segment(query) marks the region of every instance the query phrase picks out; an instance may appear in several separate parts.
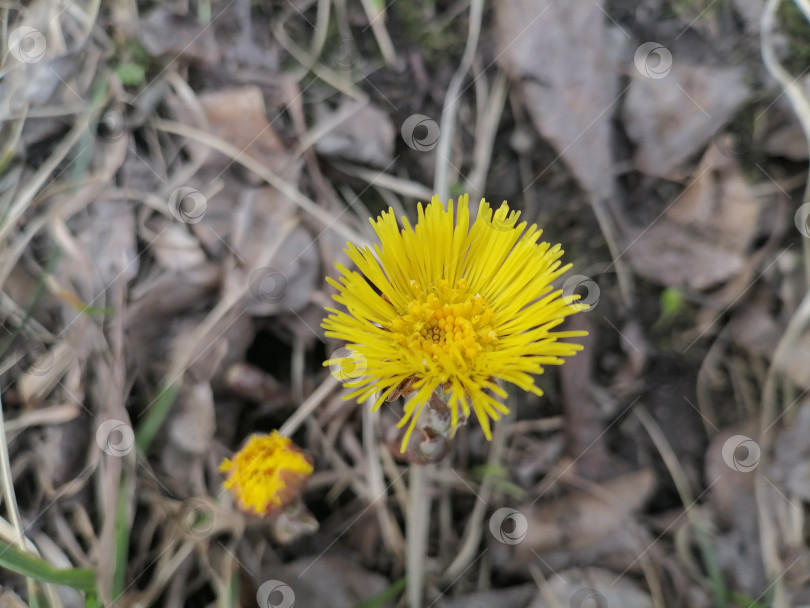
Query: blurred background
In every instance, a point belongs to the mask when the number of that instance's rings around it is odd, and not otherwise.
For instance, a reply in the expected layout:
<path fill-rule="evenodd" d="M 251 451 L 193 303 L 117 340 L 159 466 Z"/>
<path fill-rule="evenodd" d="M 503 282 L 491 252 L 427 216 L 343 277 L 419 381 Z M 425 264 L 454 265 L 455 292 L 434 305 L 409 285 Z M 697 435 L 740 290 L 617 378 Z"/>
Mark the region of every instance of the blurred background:
<path fill-rule="evenodd" d="M 228 0 L 36 0 L 0 5 L 0 394 L 2 401 L 0 555 L 1 606 L 317 607 L 504 608 L 810 607 L 807 504 L 810 499 L 810 248 L 807 138 L 810 127 L 810 3 L 806 0 L 458 0 Z M 398 401 L 374 414 L 350 400 L 323 362 L 345 345 L 324 338 L 320 324 L 334 290 L 326 283 L 348 242 L 375 243 L 368 219 L 389 208 L 414 221 L 416 204 L 435 195 L 509 202 L 552 243 L 561 242 L 573 267 L 557 285 L 592 306 L 565 326 L 589 331 L 584 352 L 538 379 L 543 398 L 511 390 L 508 415 L 488 443 L 475 422 L 460 430 L 442 461 L 422 467 L 399 458 L 396 424 L 403 407 Z M 296 505 L 269 519 L 243 514 L 224 490 L 219 465 L 251 435 L 285 427 L 316 468 Z"/>

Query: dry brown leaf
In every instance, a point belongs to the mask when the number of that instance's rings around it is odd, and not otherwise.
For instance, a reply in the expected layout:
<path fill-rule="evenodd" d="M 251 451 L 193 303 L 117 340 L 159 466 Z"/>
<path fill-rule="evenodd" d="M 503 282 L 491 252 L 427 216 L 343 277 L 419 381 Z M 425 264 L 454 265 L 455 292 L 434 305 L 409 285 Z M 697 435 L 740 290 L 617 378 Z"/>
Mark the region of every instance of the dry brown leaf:
<path fill-rule="evenodd" d="M 706 476 L 710 489 L 708 495 L 712 516 L 720 526 L 713 540 L 718 560 L 725 572 L 734 577 L 738 587 L 753 592 L 765 583 L 765 574 L 761 561 L 761 550 L 759 532 L 757 524 L 757 504 L 754 492 L 755 473 L 745 470 L 735 470 L 735 468 L 748 469 L 746 448 L 750 443 L 734 451 L 733 447 L 756 435 L 752 424 L 725 430 L 715 436 L 708 448 L 706 456 Z"/>
<path fill-rule="evenodd" d="M 327 606 L 331 608 L 354 608 L 359 604 L 372 598 L 379 594 L 390 586 L 390 582 L 379 574 L 366 570 L 345 556 L 335 555 L 314 555 L 307 558 L 301 558 L 279 569 L 274 569 L 265 573 L 265 579 L 275 579 L 283 581 L 293 589 L 295 596 L 295 603 L 304 606 Z M 391 601 L 378 604 L 382 608 L 392 608 Z"/>
<path fill-rule="evenodd" d="M 599 607 L 644 608 L 653 608 L 652 600 L 646 592 L 639 589 L 631 579 L 624 577 L 617 577 L 615 573 L 599 568 L 574 568 L 558 573 L 547 581 L 547 592 L 554 598 L 552 603 L 548 603 L 542 591 L 528 608 L 554 608 L 558 606 L 580 608 L 590 605 Z"/>
<path fill-rule="evenodd" d="M 200 97 L 200 102 L 203 108 L 212 133 L 248 154 L 274 171 L 284 170 L 284 177 L 291 182 L 296 182 L 300 165 L 297 161 L 291 167 L 284 147 L 267 118 L 264 100 L 261 89 L 254 86 L 239 87 L 205 94 Z M 207 168 L 221 168 L 233 164 L 231 160 L 219 154 L 211 154 L 206 163 Z"/>
<path fill-rule="evenodd" d="M 768 477 L 783 489 L 788 496 L 794 496 L 810 503 L 810 402 L 806 401 L 800 405 L 798 411 L 787 413 L 791 418 L 790 422 L 780 431 L 777 439 L 774 443 L 774 452 L 773 459 L 768 468 Z"/>
<path fill-rule="evenodd" d="M 246 281 L 249 285 L 245 303 L 248 314 L 262 316 L 299 309 L 308 303 L 320 280 L 320 264 L 317 241 L 309 231 L 300 226 L 295 226 L 279 246 L 277 242 L 287 219 L 295 214 L 295 206 L 272 186 L 245 190 L 240 198 L 238 212 L 234 215 L 233 248 L 241 263 L 226 278 L 238 287 Z M 263 253 L 277 245 L 279 247 L 269 264 L 259 267 L 257 261 L 267 257 Z"/>
<path fill-rule="evenodd" d="M 781 157 L 796 161 L 804 161 L 808 159 L 808 142 L 800 125 L 794 117 L 792 120 L 775 128 L 769 132 L 763 144 L 763 149 L 768 155 Z"/>
<path fill-rule="evenodd" d="M 138 22 L 139 39 L 144 48 L 152 55 L 169 55 L 174 62 L 179 58 L 214 65 L 220 60 L 220 47 L 214 36 L 214 29 L 186 16 L 175 14 L 169 7 L 159 5 Z"/>
<path fill-rule="evenodd" d="M 82 217 L 81 229 L 77 231 L 76 241 L 81 244 L 86 254 L 92 262 L 92 285 L 89 285 L 91 297 L 97 297 L 106 289 L 112 287 L 117 281 L 125 285 L 136 276 L 139 269 L 139 259 L 133 206 L 129 203 L 120 201 L 98 200 L 89 205 Z M 96 305 L 101 305 L 105 301 L 99 300 Z"/>
<path fill-rule="evenodd" d="M 648 78 L 636 70 L 632 70 L 632 80 L 623 111 L 623 120 L 629 137 L 636 144 L 635 163 L 641 172 L 663 177 L 672 177 L 677 168 L 699 151 L 713 136 L 716 131 L 731 118 L 748 96 L 749 89 L 745 82 L 744 68 L 720 68 L 688 64 L 676 58 L 670 72 L 660 78 Z"/>
<path fill-rule="evenodd" d="M 508 0 L 495 4 L 497 54 L 499 63 L 520 84 L 528 111 L 536 128 L 556 149 L 584 189 L 596 199 L 608 199 L 613 192 L 613 171 L 610 147 L 611 118 L 617 105 L 618 46 L 606 25 L 605 14 L 596 2 L 559 2 L 527 0 Z"/>
<path fill-rule="evenodd" d="M 201 248 L 199 240 L 192 235 L 184 224 L 176 223 L 170 223 L 156 235 L 152 242 L 151 251 L 159 265 L 167 271 L 181 273 L 196 266 L 203 264 L 206 260 L 205 252 Z"/>
<path fill-rule="evenodd" d="M 356 101 L 345 101 L 338 110 L 322 118 L 320 122 L 326 124 L 339 120 L 338 124 L 317 140 L 315 150 L 320 154 L 363 164 L 382 169 L 386 168 L 392 163 L 396 132 L 387 114 L 378 107 L 370 103 L 362 104 Z M 346 115 L 346 119 L 340 120 L 342 114 Z M 320 125 L 316 125 L 313 130 L 317 131 Z"/>
<path fill-rule="evenodd" d="M 753 301 L 733 317 L 729 325 L 733 341 L 751 354 L 771 360 L 785 329 L 785 324 L 778 321 L 768 309 L 768 301 Z M 794 340 L 792 352 L 777 362 L 777 369 L 797 385 L 804 388 L 810 388 L 810 368 L 807 364 L 810 359 L 810 333 L 805 333 Z"/>
<path fill-rule="evenodd" d="M 535 552 L 549 551 L 564 545 L 568 550 L 592 544 L 607 536 L 625 521 L 646 502 L 654 487 L 654 474 L 649 470 L 643 470 L 615 478 L 600 485 L 598 493 L 577 491 L 554 501 L 520 510 L 528 516 L 528 527 L 526 537 L 515 548 L 515 558 L 517 562 L 531 561 Z"/>
<path fill-rule="evenodd" d="M 754 300 L 748 302 L 734 315 L 729 324 L 729 328 L 732 340 L 737 345 L 754 355 L 770 359 L 775 350 L 780 338 L 783 334 L 784 328 L 767 309 L 767 302 Z"/>
<path fill-rule="evenodd" d="M 521 586 L 495 590 L 477 592 L 449 599 L 442 599 L 441 608 L 491 608 L 495 606 L 502 608 L 527 608 L 537 592 L 537 585 L 527 584 Z"/>
<path fill-rule="evenodd" d="M 707 149 L 694 178 L 681 195 L 651 227 L 641 230 L 627 250 L 635 270 L 649 280 L 659 284 L 699 290 L 715 286 L 740 272 L 746 262 L 748 249 L 756 233 L 761 205 L 745 181 L 735 160 L 722 154 L 714 145 Z"/>
<path fill-rule="evenodd" d="M 766 4 L 766 0 L 733 0 L 733 3 L 738 13 L 742 18 L 748 31 L 752 34 L 759 35 L 761 26 L 761 19 Z"/>

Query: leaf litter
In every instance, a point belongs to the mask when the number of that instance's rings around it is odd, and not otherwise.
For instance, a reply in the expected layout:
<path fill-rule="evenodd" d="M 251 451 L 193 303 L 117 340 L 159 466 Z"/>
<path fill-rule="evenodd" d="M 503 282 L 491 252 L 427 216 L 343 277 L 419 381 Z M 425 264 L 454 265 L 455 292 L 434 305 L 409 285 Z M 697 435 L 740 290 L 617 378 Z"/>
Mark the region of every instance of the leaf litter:
<path fill-rule="evenodd" d="M 808 227 L 797 220 L 808 152 L 794 111 L 759 59 L 758 24 L 766 3 L 724 3 L 704 12 L 687 3 L 670 12 L 647 0 L 632 12 L 616 4 L 514 2 L 488 8 L 472 71 L 458 99 L 450 159 L 438 159 L 399 131 L 414 109 L 440 126 L 442 93 L 464 54 L 454 22 L 468 7 L 392 5 L 375 16 L 371 9 L 325 3 L 233 7 L 212 3 L 130 6 L 99 15 L 88 2 L 53 17 L 48 1 L 4 13 L 9 32 L 33 26 L 45 43 L 10 48 L 2 66 L 3 152 L 0 179 L 0 384 L 14 485 L 25 534 L 52 565 L 97 568 L 101 598 L 110 605 L 252 605 L 268 580 L 291 585 L 299 605 L 402 606 L 409 468 L 385 446 L 399 405 L 365 421 L 357 407 L 342 401 L 321 362 L 342 345 L 323 338 L 319 323 L 332 291 L 324 282 L 348 235 L 366 238 L 366 218 L 391 205 L 410 214 L 436 162 L 448 162 L 459 187 L 471 172 L 490 200 L 507 198 L 572 250 L 575 275 L 594 282 L 587 355 L 543 381 L 544 397 L 510 396 L 517 411 L 491 445 L 462 427 L 445 462 L 425 468 L 431 506 L 425 557 L 425 606 L 672 606 L 799 605 L 810 597 L 804 524 L 808 477 L 808 334 L 789 336 L 806 293 Z M 244 516 L 222 492 L 218 465 L 252 433 L 276 430 L 302 407 L 294 435 L 317 465 L 301 505 L 269 522 Z M 516 544 L 491 532 L 492 517 L 504 507 L 525 517 L 526 533 Z M 665 73 L 645 71 L 634 54 L 656 39 L 673 60 Z M 135 444 L 169 385 L 177 393 L 151 444 Z M 680 459 L 675 469 L 633 415 L 644 407 Z M 17 606 L 29 594 L 23 578 L 4 571 L 0 603 Z M 500 70 L 508 75 L 502 112 L 484 108 Z M 48 590 L 52 605 L 85 605 L 77 592 Z M 121 82 L 122 66 L 135 63 L 146 80 Z M 13 541 L 11 514 L 3 513 L 0 537 Z M 332 49 L 331 27 L 352 40 Z M 304 68 L 292 44 L 313 54 Z M 490 140 L 486 165 L 475 143 Z M 765 405 L 778 384 L 776 415 Z M 779 50 L 783 59 L 803 51 L 788 45 Z M 123 562 L 119 557 L 122 528 L 128 531 Z M 439 53 L 425 45 L 444 35 Z M 683 501 L 683 479 L 695 501 Z M 664 292 L 675 304 L 663 314 Z"/>

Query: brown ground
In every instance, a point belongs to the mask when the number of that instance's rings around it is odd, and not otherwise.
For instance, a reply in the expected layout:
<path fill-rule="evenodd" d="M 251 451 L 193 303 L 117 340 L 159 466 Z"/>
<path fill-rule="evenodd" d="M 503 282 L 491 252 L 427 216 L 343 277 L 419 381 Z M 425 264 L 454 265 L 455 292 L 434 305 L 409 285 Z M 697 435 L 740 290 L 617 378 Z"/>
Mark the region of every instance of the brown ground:
<path fill-rule="evenodd" d="M 0 539 L 23 546 L 57 568 L 92 568 L 102 602 L 119 606 L 255 606 L 336 608 L 500 606 L 504 608 L 786 607 L 810 605 L 805 507 L 810 498 L 810 297 L 810 235 L 805 128 L 810 128 L 810 32 L 799 0 L 571 1 L 357 2 L 120 2 L 36 1 L 3 9 L 0 180 L 0 387 L 13 490 L 5 477 Z M 322 362 L 344 345 L 323 338 L 320 322 L 333 290 L 325 283 L 347 240 L 373 242 L 367 218 L 390 206 L 407 215 L 435 192 L 509 202 L 563 247 L 574 269 L 560 282 L 593 306 L 568 324 L 590 332 L 583 353 L 539 379 L 545 397 L 510 392 L 511 411 L 488 444 L 473 422 L 460 431 L 446 460 L 418 470 L 389 450 L 401 402 L 372 417 L 346 400 Z M 268 520 L 244 516 L 223 489 L 218 465 L 252 433 L 281 428 L 296 413 L 293 437 L 316 464 L 299 509 Z M 43 584 L 3 569 L 1 605 L 94 606 L 93 594 Z M 414 499 L 424 512 L 409 519 Z"/>

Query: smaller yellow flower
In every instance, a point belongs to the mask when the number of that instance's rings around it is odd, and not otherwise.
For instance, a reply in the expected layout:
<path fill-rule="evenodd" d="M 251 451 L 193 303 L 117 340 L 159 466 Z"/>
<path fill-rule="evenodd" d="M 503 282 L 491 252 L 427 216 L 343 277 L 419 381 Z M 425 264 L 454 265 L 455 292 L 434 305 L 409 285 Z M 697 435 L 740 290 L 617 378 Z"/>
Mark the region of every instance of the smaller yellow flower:
<path fill-rule="evenodd" d="M 219 469 L 228 474 L 223 486 L 232 492 L 242 510 L 257 515 L 271 515 L 285 507 L 300 495 L 304 484 L 313 471 L 312 461 L 288 438 L 280 435 L 276 430 L 269 435 L 254 434 L 232 459 L 225 459 Z"/>

